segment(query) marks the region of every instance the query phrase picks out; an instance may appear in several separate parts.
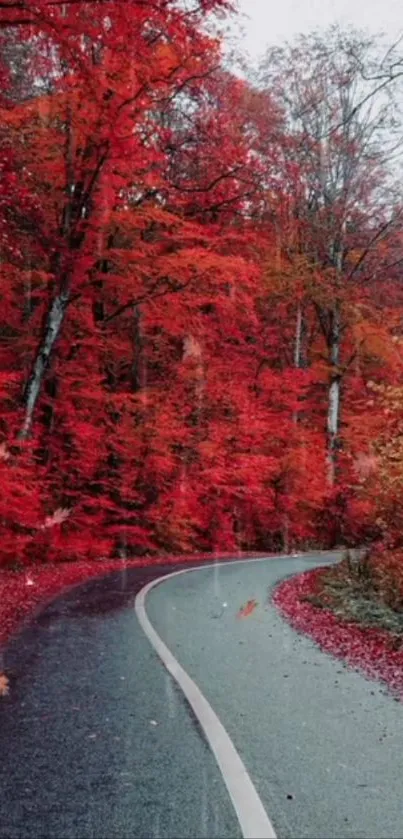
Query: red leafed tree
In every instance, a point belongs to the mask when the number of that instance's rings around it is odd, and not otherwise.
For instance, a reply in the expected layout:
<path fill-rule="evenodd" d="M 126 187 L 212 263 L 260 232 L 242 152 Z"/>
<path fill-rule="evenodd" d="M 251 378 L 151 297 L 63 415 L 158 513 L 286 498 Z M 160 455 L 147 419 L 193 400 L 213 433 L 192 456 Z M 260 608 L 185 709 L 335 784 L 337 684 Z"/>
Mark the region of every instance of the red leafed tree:
<path fill-rule="evenodd" d="M 394 383 L 400 369 L 393 340 L 401 313 L 398 274 L 402 246 L 397 202 L 390 225 L 379 202 L 373 212 L 374 182 L 359 165 L 349 186 L 353 204 L 343 231 L 343 265 L 328 260 L 345 207 L 338 193 L 326 205 L 323 181 L 360 151 L 349 139 L 347 125 L 328 142 L 325 168 L 322 138 L 305 125 L 304 146 L 278 95 L 276 84 L 261 91 L 223 69 L 220 40 L 205 23 L 229 7 L 219 0 L 195 3 L 189 8 L 179 1 L 0 2 L 0 70 L 4 83 L 1 101 L 0 160 L 2 187 L 0 198 L 0 341 L 1 353 L 0 473 L 4 491 L 0 503 L 3 562 L 49 560 L 184 551 L 283 549 L 374 536 L 368 493 L 357 472 L 380 435 L 380 410 L 370 422 L 366 417 L 367 381 Z M 336 382 L 343 409 L 337 416 L 337 458 L 331 446 L 332 480 L 329 484 L 329 409 Z M 392 296 L 387 323 L 382 322 L 386 289 Z M 343 88 L 332 78 L 334 97 Z M 335 338 L 334 312 L 341 330 Z"/>
<path fill-rule="evenodd" d="M 143 345 L 143 307 L 155 298 L 172 296 L 207 277 L 211 286 L 232 266 L 219 252 L 209 231 L 186 220 L 167 162 L 168 125 L 177 100 L 183 101 L 184 118 L 219 60 L 219 44 L 203 32 L 202 25 L 207 12 L 226 5 L 220 2 L 201 3 L 189 16 L 180 4 L 160 2 L 150 6 L 135 1 L 124 4 L 24 4 L 24 19 L 19 6 L 7 6 L 7 23 L 23 28 L 27 42 L 38 36 L 52 58 L 46 85 L 34 78 L 38 69 L 31 51 L 32 90 L 27 98 L 4 103 L 2 144 L 3 178 L 2 226 L 4 254 L 2 291 L 4 320 L 8 322 L 9 338 L 5 343 L 5 367 L 17 367 L 17 374 L 6 379 L 11 395 L 5 408 L 4 443 L 10 447 L 14 435 L 47 475 L 37 490 L 44 512 L 60 503 L 78 504 L 91 527 L 109 517 L 111 528 L 132 525 L 139 534 L 142 528 L 124 511 L 123 522 L 116 508 L 142 509 L 144 492 L 141 473 L 149 416 L 144 417 L 145 368 L 148 363 Z M 82 532 L 83 520 L 77 509 L 70 529 Z M 16 477 L 7 459 L 3 467 Z M 223 180 L 230 165 L 224 160 Z"/>

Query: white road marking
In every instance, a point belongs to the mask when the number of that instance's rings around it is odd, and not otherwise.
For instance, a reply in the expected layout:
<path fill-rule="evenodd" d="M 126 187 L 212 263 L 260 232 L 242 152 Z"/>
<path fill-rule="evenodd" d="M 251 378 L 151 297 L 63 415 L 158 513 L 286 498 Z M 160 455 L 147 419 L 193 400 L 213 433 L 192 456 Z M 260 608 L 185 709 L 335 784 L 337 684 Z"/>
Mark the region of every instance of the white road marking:
<path fill-rule="evenodd" d="M 244 839 L 277 839 L 276 833 L 244 764 L 228 734 L 209 703 L 196 684 L 181 666 L 152 626 L 146 612 L 145 603 L 148 593 L 155 587 L 172 577 L 216 567 L 218 563 L 224 566 L 255 562 L 266 562 L 270 560 L 312 556 L 309 552 L 288 557 L 283 554 L 234 561 L 228 560 L 206 564 L 195 568 L 184 569 L 167 574 L 152 581 L 142 588 L 135 598 L 135 611 L 142 629 L 169 672 L 181 689 L 200 723 L 219 767 L 238 818 Z M 335 552 L 315 551 L 315 555 Z"/>
<path fill-rule="evenodd" d="M 239 821 L 244 839 L 277 839 L 274 829 L 251 779 L 233 743 L 213 709 L 196 684 L 184 670 L 154 629 L 146 613 L 145 602 L 147 595 L 152 589 L 166 580 L 182 574 L 214 567 L 219 563 L 214 563 L 191 569 L 185 569 L 165 575 L 147 584 L 136 596 L 135 609 L 140 625 L 169 672 L 180 687 L 201 725 L 221 772 Z M 269 557 L 245 560 L 245 562 L 267 561 Z M 235 562 L 227 561 L 220 564 L 225 565 L 239 564 L 239 560 Z"/>

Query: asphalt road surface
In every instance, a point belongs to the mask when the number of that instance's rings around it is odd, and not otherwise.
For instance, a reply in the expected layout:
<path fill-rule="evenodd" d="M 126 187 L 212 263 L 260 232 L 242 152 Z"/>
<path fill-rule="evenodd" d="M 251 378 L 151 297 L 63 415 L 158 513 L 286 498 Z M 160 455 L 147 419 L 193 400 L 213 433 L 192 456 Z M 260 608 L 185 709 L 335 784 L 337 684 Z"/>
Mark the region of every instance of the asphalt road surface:
<path fill-rule="evenodd" d="M 102 839 L 109 836 L 117 839 L 227 837 L 235 839 L 242 833 L 219 768 L 192 711 L 141 629 L 134 608 L 135 595 L 153 574 L 133 570 L 86 584 L 54 602 L 6 649 L 5 670 L 11 678 L 11 693 L 0 702 L 0 839 Z M 403 709 L 380 686 L 347 669 L 291 629 L 270 604 L 269 591 L 280 579 L 332 559 L 314 556 L 218 565 L 167 579 L 147 594 L 146 609 L 151 624 L 214 709 L 241 757 L 279 839 L 350 839 L 403 838 Z M 259 603 L 248 618 L 237 619 L 238 610 L 250 599 Z"/>

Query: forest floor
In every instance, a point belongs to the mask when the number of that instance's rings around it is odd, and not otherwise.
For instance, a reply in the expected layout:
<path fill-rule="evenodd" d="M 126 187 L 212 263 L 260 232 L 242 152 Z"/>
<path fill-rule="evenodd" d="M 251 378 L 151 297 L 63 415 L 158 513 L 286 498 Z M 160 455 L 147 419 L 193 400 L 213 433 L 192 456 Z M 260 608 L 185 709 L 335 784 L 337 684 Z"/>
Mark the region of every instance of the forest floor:
<path fill-rule="evenodd" d="M 330 568 L 315 569 L 282 582 L 275 592 L 273 599 L 280 612 L 296 630 L 311 637 L 323 650 L 343 660 L 350 666 L 385 683 L 393 694 L 403 698 L 403 611 L 398 587 L 391 576 L 380 577 L 379 570 L 381 563 L 371 563 L 368 559 L 351 561 L 349 556 L 340 563 Z"/>

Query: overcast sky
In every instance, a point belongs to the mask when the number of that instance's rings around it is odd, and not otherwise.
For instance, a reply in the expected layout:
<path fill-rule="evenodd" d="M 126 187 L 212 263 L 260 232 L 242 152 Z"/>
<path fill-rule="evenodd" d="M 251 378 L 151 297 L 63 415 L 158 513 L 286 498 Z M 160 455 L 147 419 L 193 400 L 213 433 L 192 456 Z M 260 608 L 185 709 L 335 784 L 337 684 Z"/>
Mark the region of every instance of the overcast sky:
<path fill-rule="evenodd" d="M 256 56 L 269 44 L 278 44 L 300 32 L 306 32 L 316 27 L 325 27 L 334 22 L 349 24 L 375 32 L 384 31 L 390 40 L 395 40 L 403 31 L 403 0 L 238 0 L 239 7 L 243 14 L 242 20 L 245 30 L 243 45 L 251 55 Z"/>

